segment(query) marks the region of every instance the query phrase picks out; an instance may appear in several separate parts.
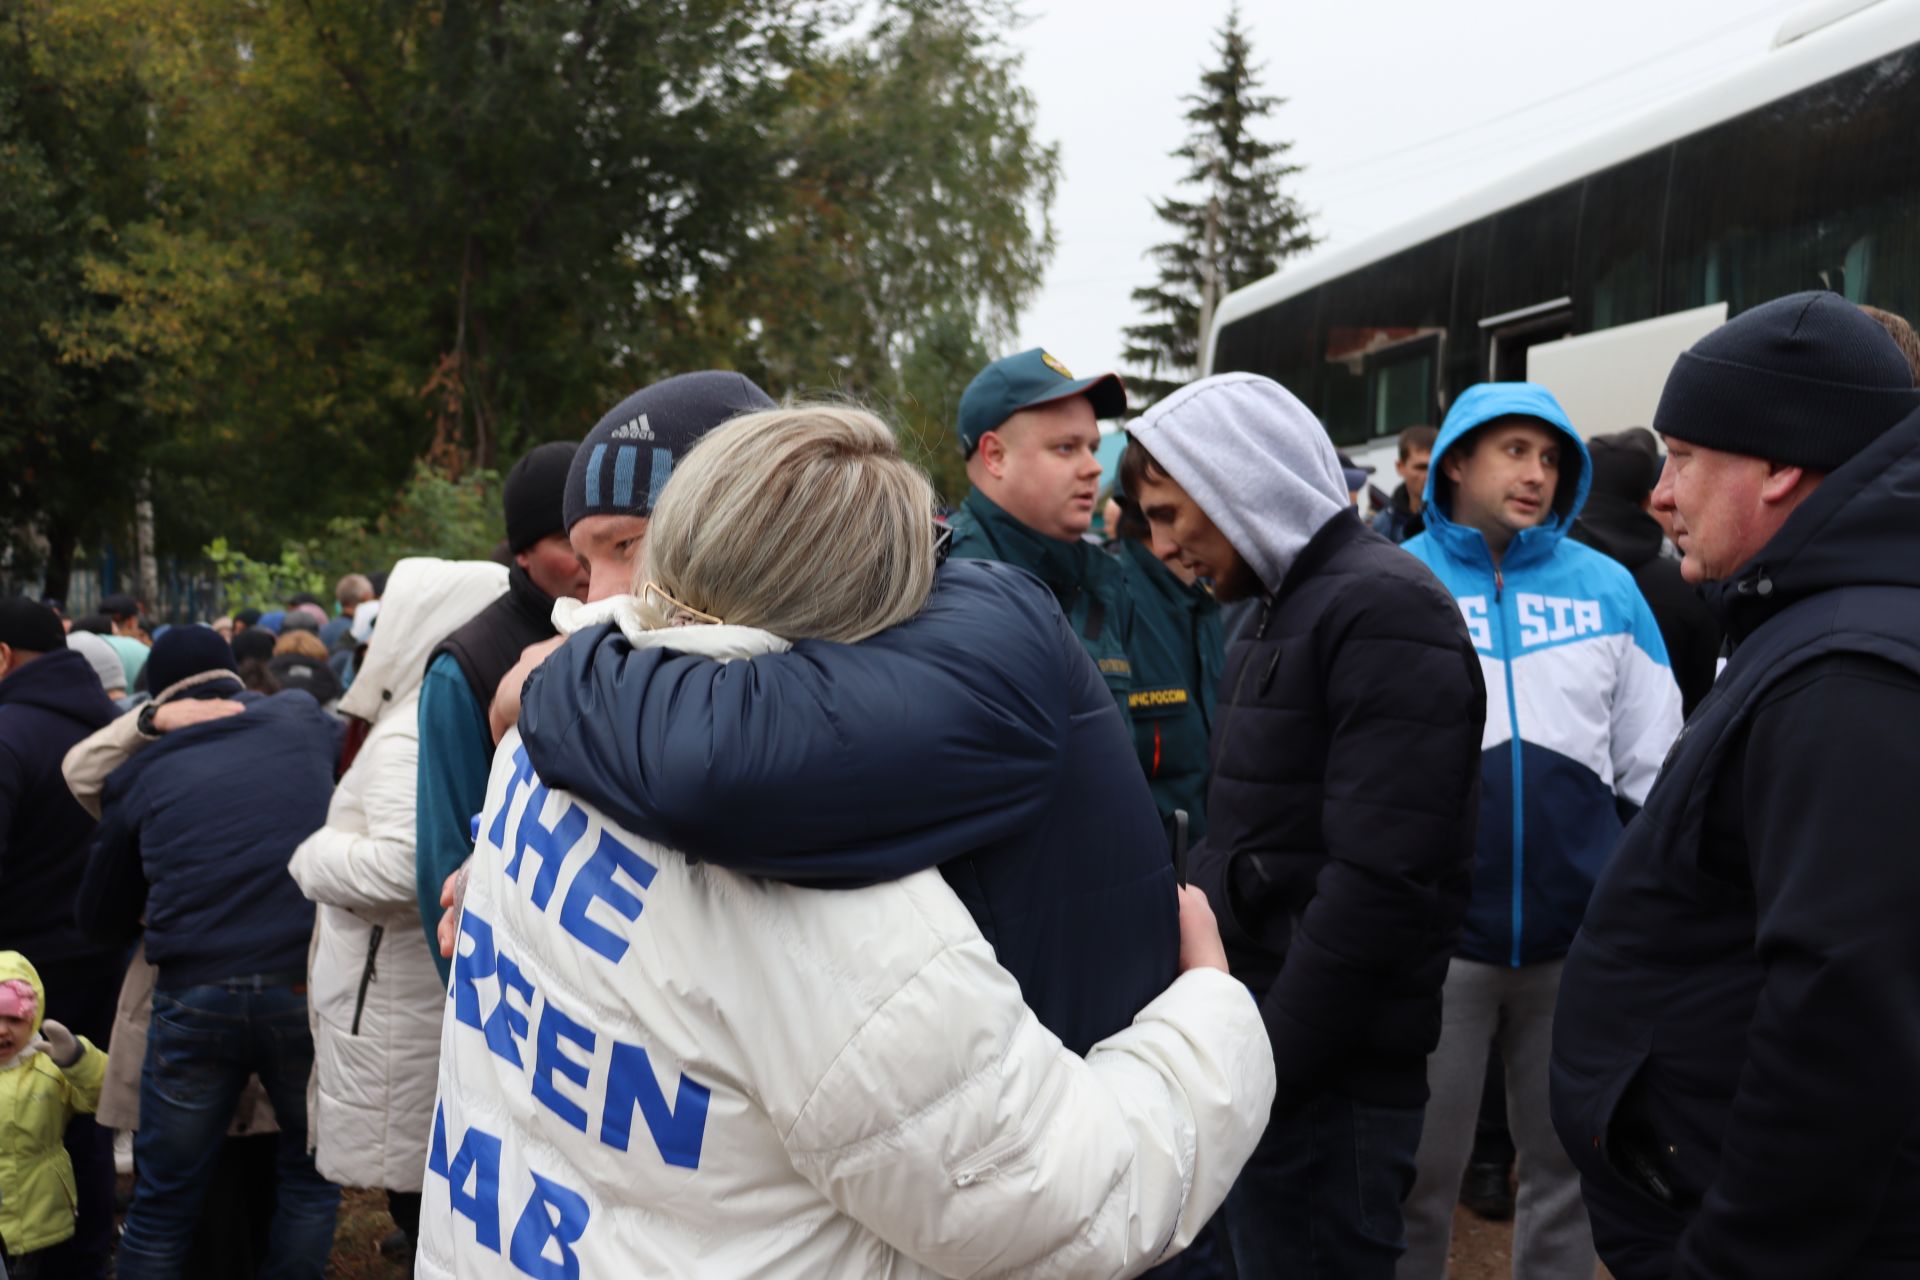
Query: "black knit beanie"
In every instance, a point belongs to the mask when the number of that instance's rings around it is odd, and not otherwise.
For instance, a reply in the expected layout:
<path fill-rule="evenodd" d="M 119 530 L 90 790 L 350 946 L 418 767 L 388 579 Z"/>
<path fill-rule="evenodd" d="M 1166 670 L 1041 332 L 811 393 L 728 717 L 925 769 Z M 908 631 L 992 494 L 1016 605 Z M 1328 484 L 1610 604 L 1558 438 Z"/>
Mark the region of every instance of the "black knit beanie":
<path fill-rule="evenodd" d="M 509 471 L 503 496 L 508 544 L 516 555 L 551 534 L 564 532 L 562 504 L 568 474 L 577 446 L 570 442 L 560 441 L 538 445 L 522 456 Z"/>
<path fill-rule="evenodd" d="M 737 372 L 701 371 L 670 377 L 634 393 L 605 415 L 581 443 L 567 478 L 564 504 L 565 527 L 569 532 L 584 517 L 604 514 L 649 516 L 678 459 L 711 429 L 740 414 L 774 408 L 774 401 L 753 382 Z"/>
<path fill-rule="evenodd" d="M 1590 493 L 1592 497 L 1606 496 L 1639 505 L 1651 492 L 1659 476 L 1659 455 L 1652 436 L 1643 428 L 1633 428 L 1626 431 L 1589 438 L 1587 445 L 1592 474 Z M 1640 436 L 1645 436 L 1646 444 L 1641 443 Z"/>
<path fill-rule="evenodd" d="M 1654 418 L 1654 431 L 1690 444 L 1825 471 L 1838 468 L 1887 430 L 1920 407 L 1911 371 L 1895 342 L 1874 319 L 1836 293 L 1816 291 L 1788 295 L 1742 313 L 1704 337 L 1679 358 L 1664 387 Z"/>
<path fill-rule="evenodd" d="M 267 662 L 271 660 L 276 642 L 275 636 L 263 628 L 252 627 L 233 636 L 231 650 L 236 663 L 251 659 Z"/>
<path fill-rule="evenodd" d="M 235 661 L 229 643 L 218 633 L 205 626 L 195 624 L 171 627 L 153 644 L 145 670 L 149 689 L 157 695 L 183 679 L 210 671 L 235 669 Z"/>
<path fill-rule="evenodd" d="M 21 651 L 42 654 L 66 649 L 65 632 L 58 616 L 49 606 L 22 595 L 0 598 L 0 642 Z"/>

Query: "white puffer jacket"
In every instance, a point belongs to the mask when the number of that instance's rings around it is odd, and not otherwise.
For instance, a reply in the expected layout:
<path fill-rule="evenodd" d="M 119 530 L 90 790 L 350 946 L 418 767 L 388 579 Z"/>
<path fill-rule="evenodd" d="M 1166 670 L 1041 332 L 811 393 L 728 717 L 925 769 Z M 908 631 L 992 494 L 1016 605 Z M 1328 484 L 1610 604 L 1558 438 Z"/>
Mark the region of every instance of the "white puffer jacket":
<path fill-rule="evenodd" d="M 419 924 L 415 879 L 415 796 L 418 743 L 417 703 L 429 654 L 442 640 L 505 590 L 508 572 L 498 564 L 402 559 L 390 576 L 377 631 L 342 709 L 373 724 L 363 745 L 334 793 L 326 825 L 298 846 L 289 868 L 305 895 L 319 905 L 311 954 L 309 1007 L 315 1047 L 315 1072 L 309 1092 L 309 1133 L 321 1175 L 341 1185 L 418 1191 L 431 1119 L 444 992 Z"/>
<path fill-rule="evenodd" d="M 416 1272 L 423 1277 L 713 1277 L 1126 1276 L 1189 1244 L 1219 1205 L 1264 1128 L 1275 1087 L 1271 1049 L 1256 1006 L 1240 983 L 1215 969 L 1186 973 L 1121 1031 L 1078 1058 L 1039 1024 L 962 904 L 936 870 L 858 891 L 819 891 L 741 877 L 628 835 L 586 804 L 540 784 L 514 731 L 495 753 L 449 994 Z M 628 635 L 638 643 L 741 659 L 782 646 L 767 634 L 716 626 Z"/>

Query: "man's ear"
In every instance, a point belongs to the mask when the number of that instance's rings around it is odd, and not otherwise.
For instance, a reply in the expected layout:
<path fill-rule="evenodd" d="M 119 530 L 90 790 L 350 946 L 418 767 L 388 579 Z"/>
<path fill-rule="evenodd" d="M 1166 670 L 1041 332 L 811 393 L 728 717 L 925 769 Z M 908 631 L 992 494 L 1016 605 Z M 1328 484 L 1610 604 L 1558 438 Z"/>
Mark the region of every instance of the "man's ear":
<path fill-rule="evenodd" d="M 1776 505 L 1792 497 L 1811 473 L 1802 466 L 1768 462 L 1768 475 L 1763 482 L 1760 494 L 1762 501 L 1769 505 Z"/>
<path fill-rule="evenodd" d="M 976 453 L 985 469 L 996 479 L 1004 478 L 1008 451 L 1005 442 L 997 431 L 988 431 L 981 436 L 976 446 Z"/>

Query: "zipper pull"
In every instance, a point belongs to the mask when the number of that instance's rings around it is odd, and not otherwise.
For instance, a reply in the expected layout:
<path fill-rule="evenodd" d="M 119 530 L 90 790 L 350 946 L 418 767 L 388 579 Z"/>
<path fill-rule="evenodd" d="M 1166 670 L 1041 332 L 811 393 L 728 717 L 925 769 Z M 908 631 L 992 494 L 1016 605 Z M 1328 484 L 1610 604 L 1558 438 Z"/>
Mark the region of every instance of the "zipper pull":
<path fill-rule="evenodd" d="M 1497 603 L 1502 599 L 1503 584 L 1503 577 L 1500 569 L 1497 565 L 1494 570 L 1496 589 L 1494 598 Z"/>

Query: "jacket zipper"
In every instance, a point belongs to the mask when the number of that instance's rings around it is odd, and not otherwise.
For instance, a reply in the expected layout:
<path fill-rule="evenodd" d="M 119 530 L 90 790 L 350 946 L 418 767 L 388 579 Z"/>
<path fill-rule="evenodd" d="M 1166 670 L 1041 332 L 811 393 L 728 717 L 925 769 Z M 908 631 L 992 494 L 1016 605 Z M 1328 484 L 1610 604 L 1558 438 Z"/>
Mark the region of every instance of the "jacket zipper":
<path fill-rule="evenodd" d="M 366 961 L 359 985 L 351 1032 L 355 1036 L 359 1035 L 362 1018 L 370 986 L 376 976 L 377 953 L 384 934 L 384 925 L 374 925 L 370 933 Z"/>
<path fill-rule="evenodd" d="M 1043 1093 L 1036 1098 L 1020 1131 L 997 1145 L 988 1148 L 966 1164 L 953 1172 L 951 1182 L 957 1188 L 965 1188 L 992 1177 L 1024 1156 L 1036 1143 L 1057 1098 L 1066 1084 L 1065 1072 L 1054 1072 Z"/>
<path fill-rule="evenodd" d="M 1231 696 L 1224 709 L 1219 750 L 1210 754 L 1212 759 L 1226 759 L 1225 749 L 1230 738 L 1231 728 L 1238 717 L 1236 712 L 1252 658 L 1250 653 L 1248 663 L 1243 664 Z M 1258 627 L 1253 636 L 1253 641 L 1264 640 L 1274 601 L 1270 596 L 1263 605 Z M 1279 657 L 1277 652 L 1264 679 L 1270 679 Z"/>
<path fill-rule="evenodd" d="M 1506 641 L 1503 597 L 1504 579 L 1497 563 L 1494 568 L 1495 593 L 1494 610 L 1497 640 L 1504 668 L 1511 737 L 1512 843 L 1511 929 L 1512 933 L 1510 965 L 1517 970 L 1521 965 L 1521 943 L 1523 923 L 1522 898 L 1522 882 L 1524 866 L 1524 803 L 1522 743 L 1518 719 L 1516 690 L 1510 649 Z"/>

